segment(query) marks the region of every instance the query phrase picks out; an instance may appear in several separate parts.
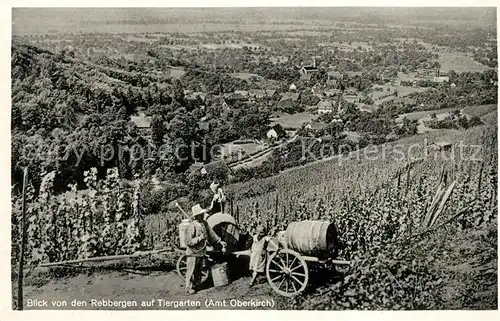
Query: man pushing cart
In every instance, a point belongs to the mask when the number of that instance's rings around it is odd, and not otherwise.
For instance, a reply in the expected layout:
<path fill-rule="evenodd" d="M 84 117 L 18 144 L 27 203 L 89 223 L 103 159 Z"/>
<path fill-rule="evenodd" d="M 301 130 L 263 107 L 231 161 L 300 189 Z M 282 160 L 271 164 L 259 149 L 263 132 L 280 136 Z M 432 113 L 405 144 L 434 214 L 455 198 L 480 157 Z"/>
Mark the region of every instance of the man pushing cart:
<path fill-rule="evenodd" d="M 198 204 L 192 207 L 192 220 L 186 230 L 185 236 L 186 252 L 186 274 L 185 278 L 186 282 L 186 291 L 190 294 L 194 294 L 199 288 L 201 278 L 203 262 L 206 252 L 206 247 L 209 242 L 216 245 L 221 245 L 223 253 L 225 251 L 226 243 L 219 237 L 207 223 L 206 220 L 207 211 Z"/>

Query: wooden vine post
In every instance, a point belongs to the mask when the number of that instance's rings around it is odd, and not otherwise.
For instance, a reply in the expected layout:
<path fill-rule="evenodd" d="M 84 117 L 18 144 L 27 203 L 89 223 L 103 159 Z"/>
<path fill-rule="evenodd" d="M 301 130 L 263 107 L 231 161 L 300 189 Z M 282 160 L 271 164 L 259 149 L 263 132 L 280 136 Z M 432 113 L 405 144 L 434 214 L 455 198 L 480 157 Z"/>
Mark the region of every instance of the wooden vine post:
<path fill-rule="evenodd" d="M 26 233 L 26 191 L 28 180 L 28 169 L 27 166 L 24 170 L 22 192 L 22 209 L 21 232 L 21 243 L 19 263 L 18 272 L 18 291 L 17 306 L 18 310 L 23 310 L 23 276 L 24 260 L 24 256 Z"/>
<path fill-rule="evenodd" d="M 409 166 L 407 172 L 406 182 L 405 197 L 407 197 L 409 190 L 410 186 L 411 174 L 411 166 Z"/>
<path fill-rule="evenodd" d="M 278 208 L 279 200 L 279 196 L 280 195 L 276 194 L 275 207 L 275 214 L 278 214 Z"/>
<path fill-rule="evenodd" d="M 479 173 L 478 184 L 477 191 L 477 195 L 480 195 L 481 193 L 481 184 L 482 176 L 484 168 L 484 162 L 481 162 L 481 165 Z"/>

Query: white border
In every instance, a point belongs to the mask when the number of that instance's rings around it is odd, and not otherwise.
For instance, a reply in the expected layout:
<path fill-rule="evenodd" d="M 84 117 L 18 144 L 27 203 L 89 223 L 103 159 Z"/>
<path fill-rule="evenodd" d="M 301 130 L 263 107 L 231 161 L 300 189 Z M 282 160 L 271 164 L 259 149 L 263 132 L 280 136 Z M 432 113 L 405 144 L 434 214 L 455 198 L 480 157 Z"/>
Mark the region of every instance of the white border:
<path fill-rule="evenodd" d="M 165 1 L 151 0 L 134 1 L 130 0 L 108 0 L 104 3 L 101 1 L 92 0 L 84 1 L 71 1 L 72 5 L 67 1 L 58 0 L 17 0 L 19 1 L 8 0 L 4 5 L 8 7 L 187 7 L 292 7 L 347 7 L 360 6 L 371 7 L 375 6 L 380 7 L 494 7 L 498 6 L 498 2 L 494 0 L 456 0 L 452 1 L 440 0 L 436 1 L 428 0 L 399 1 L 395 0 L 378 0 L 375 2 L 364 0 L 337 0 L 333 1 L 323 0 L 311 0 L 307 1 L 299 0 L 238 0 L 186 0 L 182 1 L 178 0 Z"/>
<path fill-rule="evenodd" d="M 0 86 L 1 103 L 0 113 L 1 129 L 3 141 L 0 159 L 1 164 L 0 179 L 1 188 L 0 199 L 2 205 L 2 223 L 0 227 L 0 253 L 2 257 L 0 265 L 0 280 L 1 284 L 0 301 L 0 320 L 52 320 L 85 319 L 92 318 L 102 320 L 116 319 L 121 320 L 178 320 L 186 318 L 227 320 L 244 319 L 270 319 L 274 320 L 284 318 L 298 320 L 313 318 L 320 320 L 332 319 L 355 320 L 364 320 L 368 318 L 375 320 L 452 320 L 498 320 L 500 316 L 498 311 L 429 311 L 407 312 L 368 312 L 346 311 L 337 312 L 295 311 L 194 311 L 122 311 L 118 312 L 100 311 L 11 311 L 10 252 L 10 100 L 11 93 L 10 80 L 11 14 L 13 7 L 277 7 L 348 6 L 411 7 L 418 6 L 441 7 L 473 7 L 480 6 L 497 7 L 499 2 L 492 0 L 482 1 L 466 0 L 444 1 L 427 0 L 409 1 L 379 0 L 375 3 L 365 0 L 307 1 L 287 0 L 269 0 L 197 1 L 189 0 L 159 1 L 145 0 L 139 1 L 121 0 L 109 0 L 105 2 L 92 0 L 78 2 L 74 0 L 70 6 L 67 1 L 48 1 L 20 0 L 0 3 L 0 57 L 1 61 L 0 68 L 1 77 Z"/>

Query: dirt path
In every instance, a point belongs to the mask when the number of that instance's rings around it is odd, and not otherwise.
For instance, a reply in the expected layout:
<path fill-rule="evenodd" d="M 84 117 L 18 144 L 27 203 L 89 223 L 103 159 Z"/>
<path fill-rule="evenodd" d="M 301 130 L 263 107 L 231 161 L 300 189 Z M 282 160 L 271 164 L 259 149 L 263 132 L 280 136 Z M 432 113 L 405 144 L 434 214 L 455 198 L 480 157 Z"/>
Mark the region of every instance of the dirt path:
<path fill-rule="evenodd" d="M 263 277 L 260 283 L 251 288 L 248 287 L 249 277 L 238 279 L 223 287 L 204 289 L 193 295 L 188 295 L 183 289 L 184 282 L 173 272 L 152 272 L 145 275 L 115 271 L 107 273 L 96 273 L 89 275 L 81 274 L 73 277 L 54 279 L 41 286 L 25 286 L 25 309 L 111 309 L 115 310 L 130 309 L 153 309 L 157 310 L 182 309 L 276 309 L 284 308 L 289 299 L 275 295 Z M 119 303 L 114 307 L 106 307 L 101 303 L 103 300 L 124 301 L 137 306 L 121 307 Z M 40 307 L 30 306 L 28 300 L 39 300 L 38 302 L 46 301 L 46 306 Z M 64 301 L 67 305 L 63 307 L 57 307 L 56 301 Z M 76 301 L 86 302 L 86 306 L 76 307 Z M 256 303 L 272 305 L 256 307 Z M 144 300 L 144 305 L 153 303 L 153 306 L 141 306 Z M 212 301 L 216 306 L 209 305 Z"/>

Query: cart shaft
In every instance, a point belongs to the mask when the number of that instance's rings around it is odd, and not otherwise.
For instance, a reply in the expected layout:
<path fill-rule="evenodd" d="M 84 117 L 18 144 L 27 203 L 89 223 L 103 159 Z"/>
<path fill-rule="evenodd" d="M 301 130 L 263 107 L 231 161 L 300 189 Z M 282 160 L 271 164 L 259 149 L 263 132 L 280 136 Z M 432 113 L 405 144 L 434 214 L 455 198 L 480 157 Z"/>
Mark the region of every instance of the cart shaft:
<path fill-rule="evenodd" d="M 329 262 L 333 264 L 340 265 L 351 265 L 351 261 L 339 260 L 329 260 L 331 259 L 326 260 L 322 260 L 316 257 L 308 256 L 302 256 L 302 257 L 305 261 L 312 262 L 317 262 L 324 263 Z"/>

